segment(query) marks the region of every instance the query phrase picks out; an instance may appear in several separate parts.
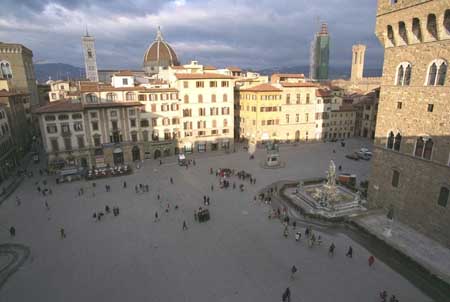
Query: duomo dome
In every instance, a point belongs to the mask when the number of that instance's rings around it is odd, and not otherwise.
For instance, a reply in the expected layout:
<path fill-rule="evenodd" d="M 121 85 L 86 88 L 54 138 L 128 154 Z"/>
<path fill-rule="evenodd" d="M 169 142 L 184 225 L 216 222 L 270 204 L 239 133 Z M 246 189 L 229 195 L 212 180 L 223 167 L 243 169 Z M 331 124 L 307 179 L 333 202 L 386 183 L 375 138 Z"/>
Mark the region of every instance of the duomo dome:
<path fill-rule="evenodd" d="M 176 66 L 180 65 L 176 54 L 172 47 L 163 39 L 161 31 L 159 27 L 158 28 L 156 38 L 152 44 L 148 48 L 144 56 L 144 61 L 143 63 L 144 67 L 144 71 L 148 74 L 156 74 L 161 69 L 166 69 L 170 66 Z"/>

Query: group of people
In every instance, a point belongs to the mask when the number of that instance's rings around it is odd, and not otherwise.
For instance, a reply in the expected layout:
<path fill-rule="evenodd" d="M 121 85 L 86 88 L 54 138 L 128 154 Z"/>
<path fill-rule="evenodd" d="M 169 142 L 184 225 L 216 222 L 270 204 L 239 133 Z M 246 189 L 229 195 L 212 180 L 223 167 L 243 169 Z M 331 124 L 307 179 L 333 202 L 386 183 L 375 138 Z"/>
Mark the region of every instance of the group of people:
<path fill-rule="evenodd" d="M 108 205 L 105 206 L 105 210 L 104 212 L 100 211 L 98 212 L 94 212 L 92 216 L 96 221 L 101 221 L 102 217 L 106 214 L 107 214 L 111 213 L 111 209 L 112 211 L 112 212 L 115 217 L 119 215 L 120 213 L 119 207 L 113 207 L 112 210 Z"/>

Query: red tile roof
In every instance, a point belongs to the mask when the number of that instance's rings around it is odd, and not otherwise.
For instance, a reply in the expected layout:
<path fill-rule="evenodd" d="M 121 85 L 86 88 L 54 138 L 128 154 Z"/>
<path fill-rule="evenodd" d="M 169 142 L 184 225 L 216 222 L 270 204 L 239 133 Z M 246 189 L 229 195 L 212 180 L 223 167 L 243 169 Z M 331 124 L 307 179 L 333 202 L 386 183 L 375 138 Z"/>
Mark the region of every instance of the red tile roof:
<path fill-rule="evenodd" d="M 187 74 L 181 73 L 176 73 L 175 76 L 180 80 L 200 79 L 234 79 L 234 77 L 222 74 L 214 73 L 185 73 Z"/>
<path fill-rule="evenodd" d="M 208 65 L 206 66 L 204 66 L 203 69 L 206 70 L 216 70 L 218 69 L 214 66 Z"/>
<path fill-rule="evenodd" d="M 81 83 L 80 87 L 80 91 L 84 93 L 87 92 L 105 92 L 112 91 L 110 92 L 117 91 L 126 91 L 149 92 L 178 92 L 178 90 L 174 88 L 147 88 L 142 86 L 126 87 L 114 87 L 109 84 L 103 84 L 93 83 L 89 84 Z"/>
<path fill-rule="evenodd" d="M 46 105 L 39 107 L 34 110 L 34 113 L 40 114 L 41 113 L 50 113 L 63 112 L 67 112 L 82 111 L 83 109 L 81 102 L 76 102 L 69 100 L 62 100 L 58 101 L 52 102 Z"/>
<path fill-rule="evenodd" d="M 225 69 L 227 69 L 233 72 L 241 72 L 242 70 L 241 68 L 234 66 L 230 66 Z"/>
<path fill-rule="evenodd" d="M 246 88 L 241 90 L 243 92 L 281 92 L 282 90 L 276 87 L 266 83 L 262 83 L 264 84 L 260 84 L 253 87 Z"/>
<path fill-rule="evenodd" d="M 332 96 L 331 91 L 326 89 L 317 89 L 316 92 L 316 96 L 319 97 L 328 97 Z"/>
<path fill-rule="evenodd" d="M 303 82 L 294 83 L 286 82 L 280 82 L 281 85 L 286 88 L 307 87 L 319 87 L 319 85 L 315 83 L 307 82 L 303 83 Z"/>
<path fill-rule="evenodd" d="M 34 113 L 40 114 L 45 113 L 70 112 L 76 112 L 83 111 L 84 109 L 107 108 L 123 107 L 127 107 L 142 106 L 141 102 L 114 102 L 100 103 L 84 104 L 78 101 L 76 103 L 72 100 L 63 100 L 59 101 L 56 101 L 40 107 L 34 110 Z"/>
<path fill-rule="evenodd" d="M 116 73 L 114 73 L 114 76 L 123 76 L 125 77 L 134 76 L 134 75 L 131 71 L 127 70 L 122 70 L 124 71 L 120 71 Z"/>
<path fill-rule="evenodd" d="M 299 74 L 291 73 L 293 74 L 285 73 L 275 73 L 271 75 L 273 76 L 271 77 L 278 77 L 282 78 L 280 77 L 287 78 L 299 78 L 303 79 L 305 77 L 304 74 Z"/>

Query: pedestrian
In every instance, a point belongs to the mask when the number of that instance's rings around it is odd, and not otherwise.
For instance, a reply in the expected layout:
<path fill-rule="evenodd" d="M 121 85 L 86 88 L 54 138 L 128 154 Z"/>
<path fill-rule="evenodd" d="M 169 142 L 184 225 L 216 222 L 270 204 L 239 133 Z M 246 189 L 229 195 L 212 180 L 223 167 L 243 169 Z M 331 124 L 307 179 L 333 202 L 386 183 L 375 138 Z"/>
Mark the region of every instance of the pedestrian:
<path fill-rule="evenodd" d="M 295 235 L 295 240 L 298 241 L 301 239 L 301 234 L 298 230 Z"/>
<path fill-rule="evenodd" d="M 287 226 L 285 226 L 283 234 L 286 239 L 288 236 L 288 230 Z"/>
<path fill-rule="evenodd" d="M 47 201 L 45 201 L 45 209 L 46 207 L 47 211 L 51 209 L 50 208 L 49 205 Z"/>
<path fill-rule="evenodd" d="M 198 221 L 198 216 L 197 211 L 194 210 L 194 220 L 197 221 Z"/>
<path fill-rule="evenodd" d="M 317 239 L 317 244 L 320 245 L 321 245 L 322 241 L 322 239 L 320 235 L 319 235 Z"/>
<path fill-rule="evenodd" d="M 156 210 L 155 214 L 155 218 L 154 222 L 157 222 L 158 220 L 158 213 Z"/>
<path fill-rule="evenodd" d="M 11 237 L 15 237 L 16 230 L 15 229 L 12 225 L 9 230 L 10 234 Z"/>
<path fill-rule="evenodd" d="M 108 205 L 105 206 L 105 211 L 106 213 L 110 213 L 110 209 Z"/>
<path fill-rule="evenodd" d="M 368 258 L 368 263 L 370 268 L 374 263 L 375 259 L 373 255 L 372 255 Z"/>
<path fill-rule="evenodd" d="M 187 230 L 188 228 L 186 222 L 187 221 L 183 221 L 183 225 L 182 228 L 183 230 Z"/>
<path fill-rule="evenodd" d="M 17 195 L 16 198 L 16 202 L 17 206 L 20 206 L 21 204 L 21 200 Z"/>
<path fill-rule="evenodd" d="M 139 189 L 137 185 L 135 185 L 135 192 L 138 193 L 139 191 Z"/>
<path fill-rule="evenodd" d="M 125 180 L 123 183 L 123 188 L 127 188 L 127 183 Z"/>
<path fill-rule="evenodd" d="M 196 167 L 196 162 L 194 158 L 192 162 L 194 167 L 195 165 Z"/>
<path fill-rule="evenodd" d="M 297 271 L 297 269 L 295 265 L 293 265 L 291 269 L 291 280 L 294 280 L 295 279 L 295 275 Z"/>
<path fill-rule="evenodd" d="M 296 227 L 296 221 L 293 221 L 292 226 L 293 224 L 293 228 L 295 231 Z"/>
<path fill-rule="evenodd" d="M 340 165 L 339 164 L 338 170 L 341 171 L 342 170 L 342 166 Z"/>
<path fill-rule="evenodd" d="M 282 296 L 282 301 L 285 302 L 290 302 L 290 299 L 291 295 L 289 287 L 287 288 L 286 289 Z"/>
<path fill-rule="evenodd" d="M 96 183 L 94 181 L 92 184 L 93 189 L 94 188 L 96 187 Z"/>
<path fill-rule="evenodd" d="M 159 164 L 162 165 L 162 160 L 159 160 Z"/>
<path fill-rule="evenodd" d="M 380 292 L 380 296 L 381 302 L 387 302 L 387 297 L 388 295 L 386 290 L 382 290 L 384 291 Z"/>
<path fill-rule="evenodd" d="M 308 238 L 310 233 L 309 228 L 310 227 L 306 227 L 305 232 L 305 237 L 307 237 Z"/>
<path fill-rule="evenodd" d="M 206 202 L 207 200 L 207 204 L 209 207 L 210 203 L 210 198 L 208 195 Z"/>
<path fill-rule="evenodd" d="M 66 238 L 66 234 L 64 228 L 62 228 L 60 229 L 61 239 L 62 239 Z"/>
<path fill-rule="evenodd" d="M 157 200 L 160 200 L 160 194 L 157 194 Z"/>
<path fill-rule="evenodd" d="M 170 177 L 170 183 L 173 184 L 174 182 L 173 183 L 173 179 L 174 178 Z"/>
<path fill-rule="evenodd" d="M 214 189 L 214 187 L 211 183 L 211 191 L 215 190 Z"/>
<path fill-rule="evenodd" d="M 348 251 L 346 254 L 347 257 L 352 258 L 353 256 L 353 251 L 352 246 L 349 246 Z"/>

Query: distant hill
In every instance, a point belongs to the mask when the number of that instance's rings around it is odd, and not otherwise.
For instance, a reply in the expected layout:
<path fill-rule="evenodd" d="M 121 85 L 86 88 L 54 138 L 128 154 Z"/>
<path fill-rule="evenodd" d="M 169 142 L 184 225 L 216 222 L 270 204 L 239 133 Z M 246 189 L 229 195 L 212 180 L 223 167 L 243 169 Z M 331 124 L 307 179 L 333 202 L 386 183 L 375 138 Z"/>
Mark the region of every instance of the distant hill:
<path fill-rule="evenodd" d="M 265 75 L 270 75 L 274 73 L 302 73 L 306 76 L 310 75 L 309 74 L 309 66 L 290 66 L 286 67 L 277 67 L 258 70 L 256 71 Z M 350 67 L 336 67 L 330 66 L 329 71 L 329 78 L 331 79 L 346 78 L 350 78 Z M 364 72 L 364 77 L 377 77 L 381 76 L 382 72 L 380 69 L 370 69 L 366 68 Z"/>
<path fill-rule="evenodd" d="M 49 78 L 49 77 L 53 80 L 79 79 L 84 77 L 84 68 L 82 68 L 62 63 L 46 63 L 42 64 L 34 64 L 36 78 L 39 83 L 45 83 Z"/>
<path fill-rule="evenodd" d="M 52 80 L 69 79 L 67 78 L 74 80 L 84 78 L 84 68 L 82 68 L 62 63 L 45 63 L 43 64 L 35 64 L 36 77 L 39 83 L 44 83 L 51 77 Z M 302 73 L 308 76 L 309 74 L 309 66 L 287 66 L 285 67 L 276 67 L 257 70 L 256 71 L 264 75 L 270 75 L 274 73 Z M 350 78 L 350 67 L 335 67 L 331 66 L 329 72 L 330 79 L 345 78 Z M 374 77 L 381 76 L 381 69 L 366 69 L 363 76 L 370 77 Z"/>

